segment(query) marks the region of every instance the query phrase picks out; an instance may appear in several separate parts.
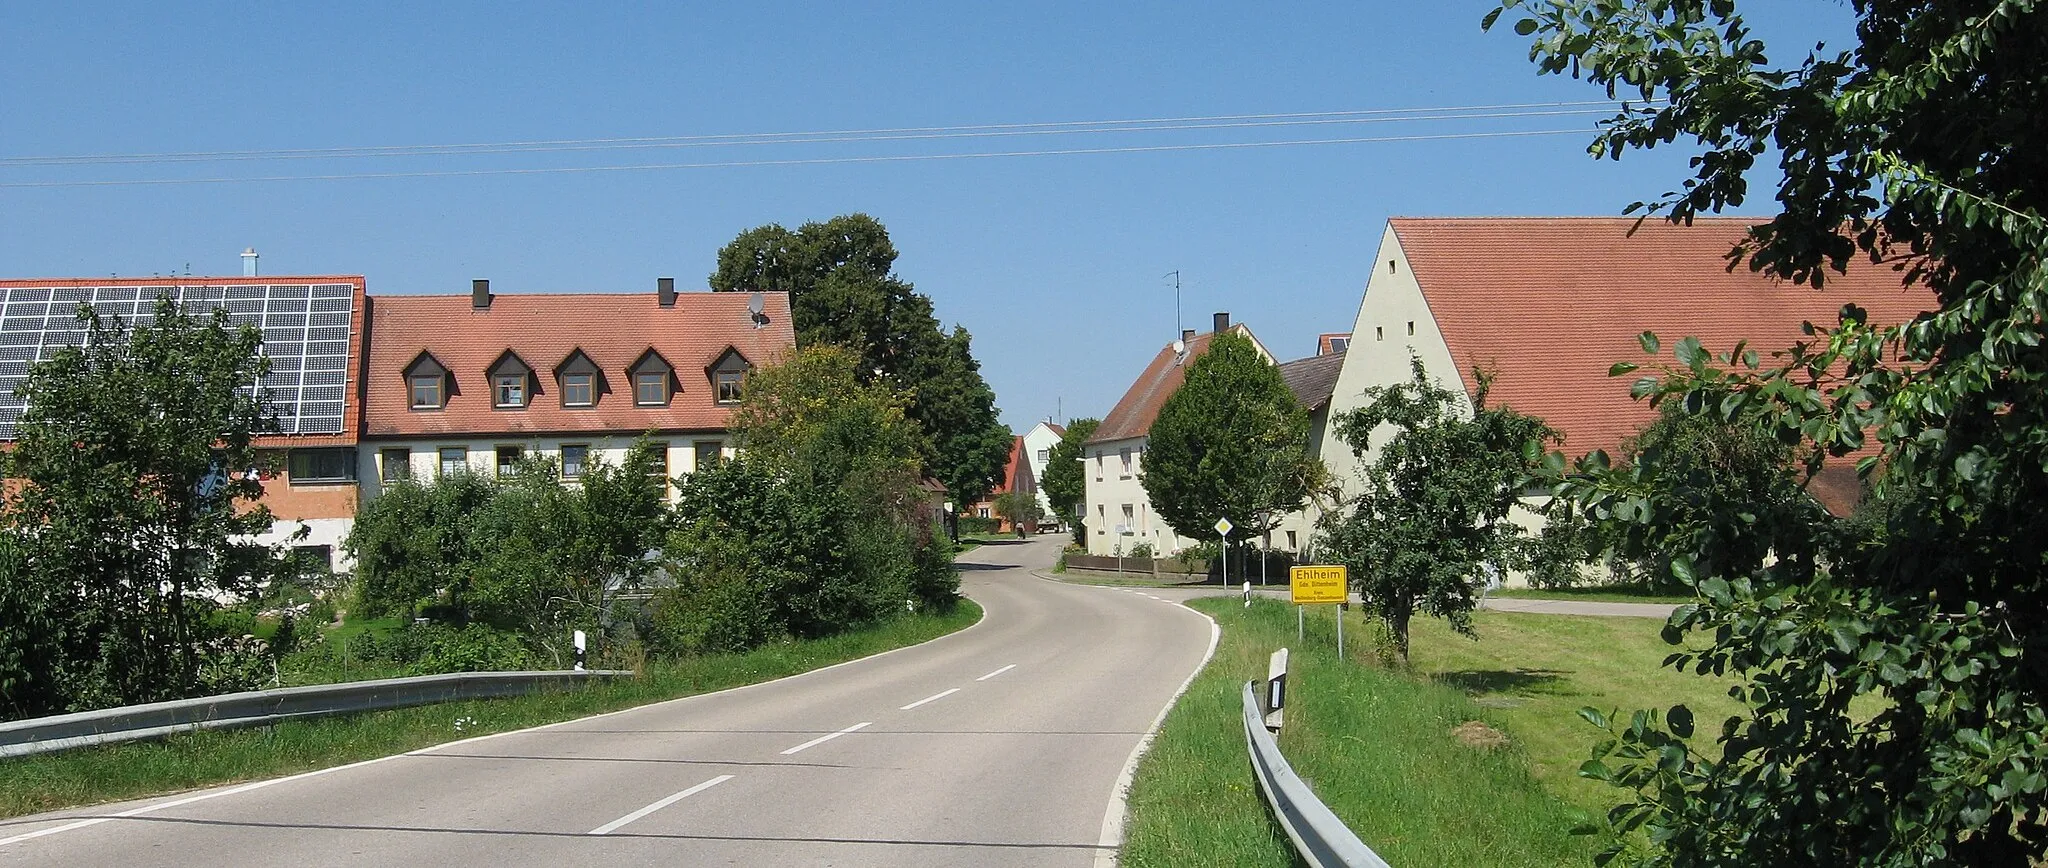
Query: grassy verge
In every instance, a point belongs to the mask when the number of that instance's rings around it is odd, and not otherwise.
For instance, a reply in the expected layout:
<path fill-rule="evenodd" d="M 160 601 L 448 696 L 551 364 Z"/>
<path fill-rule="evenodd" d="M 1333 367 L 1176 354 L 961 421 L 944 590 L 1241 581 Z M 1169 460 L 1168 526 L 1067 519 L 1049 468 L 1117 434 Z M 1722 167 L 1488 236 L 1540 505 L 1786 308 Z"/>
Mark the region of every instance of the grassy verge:
<path fill-rule="evenodd" d="M 407 751 L 460 738 L 512 730 L 777 678 L 927 640 L 965 628 L 981 618 L 980 608 L 965 600 L 954 612 L 941 616 L 908 616 L 869 628 L 822 639 L 772 645 L 743 654 L 710 656 L 651 665 L 638 676 L 571 691 L 552 691 L 522 697 L 451 703 L 291 723 L 260 729 L 188 733 L 158 742 L 125 744 L 45 756 L 0 760 L 0 818 L 301 772 Z"/>
<path fill-rule="evenodd" d="M 1491 596 L 1508 598 L 1600 602 L 1668 603 L 1679 604 L 1695 602 L 1699 599 L 1695 595 L 1662 593 L 1640 586 L 1610 585 L 1582 588 L 1548 589 L 1526 588 L 1504 588 L 1491 592 Z"/>
<path fill-rule="evenodd" d="M 1193 864 L 1291 865 L 1294 858 L 1258 795 L 1244 755 L 1239 689 L 1245 680 L 1264 677 L 1267 654 L 1281 646 L 1291 647 L 1291 696 L 1280 744 L 1292 764 L 1328 805 L 1389 863 L 1407 866 L 1469 865 L 1536 866 L 1586 864 L 1596 844 L 1568 830 L 1615 802 L 1614 791 L 1574 775 L 1599 733 L 1575 716 L 1579 706 L 1659 707 L 1684 700 L 1707 722 L 1734 710 L 1722 683 L 1657 668 L 1666 651 L 1655 620 L 1481 613 L 1478 642 L 1457 636 L 1432 619 L 1418 619 L 1413 638 L 1413 670 L 1401 673 L 1370 662 L 1373 628 L 1355 611 L 1346 623 L 1348 661 L 1334 655 L 1334 624 L 1328 607 L 1311 607 L 1306 642 L 1297 640 L 1292 605 L 1260 600 L 1247 610 L 1237 599 L 1197 600 L 1192 605 L 1216 617 L 1224 631 L 1216 657 L 1169 716 L 1133 787 L 1125 865 L 1137 866 Z M 1505 747 L 1471 747 L 1452 732 L 1472 720 L 1507 736 Z"/>

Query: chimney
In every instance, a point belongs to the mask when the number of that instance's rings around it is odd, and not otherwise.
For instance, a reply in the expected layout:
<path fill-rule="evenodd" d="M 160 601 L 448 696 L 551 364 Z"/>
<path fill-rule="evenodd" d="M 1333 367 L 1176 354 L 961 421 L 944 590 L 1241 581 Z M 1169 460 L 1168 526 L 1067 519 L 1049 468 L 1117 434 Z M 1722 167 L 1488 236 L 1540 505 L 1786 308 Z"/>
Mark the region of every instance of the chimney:
<path fill-rule="evenodd" d="M 243 277 L 254 277 L 259 275 L 258 260 L 259 256 L 253 247 L 248 247 L 241 255 L 243 267 Z"/>
<path fill-rule="evenodd" d="M 1184 345 L 1192 341 L 1196 333 L 1195 329 L 1183 329 L 1180 337 L 1181 341 Z"/>
<path fill-rule="evenodd" d="M 472 281 L 473 287 L 472 305 L 474 310 L 486 310 L 490 308 L 492 301 L 492 294 L 490 290 L 490 283 L 488 279 L 475 279 Z"/>
<path fill-rule="evenodd" d="M 660 307 L 674 307 L 676 300 L 675 280 L 671 277 L 659 277 L 657 281 L 657 290 Z"/>
<path fill-rule="evenodd" d="M 1228 330 L 1230 326 L 1230 320 L 1228 312 L 1218 312 L 1213 315 L 1213 326 L 1212 331 L 1219 334 Z"/>

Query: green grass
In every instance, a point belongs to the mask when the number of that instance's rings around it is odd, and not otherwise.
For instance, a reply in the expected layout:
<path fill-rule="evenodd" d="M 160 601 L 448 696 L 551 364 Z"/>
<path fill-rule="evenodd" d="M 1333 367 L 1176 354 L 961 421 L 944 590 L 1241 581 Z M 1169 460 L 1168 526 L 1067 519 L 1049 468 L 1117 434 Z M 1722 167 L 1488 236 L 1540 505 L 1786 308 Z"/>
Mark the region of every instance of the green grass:
<path fill-rule="evenodd" d="M 1696 602 L 1699 598 L 1692 594 L 1677 594 L 1657 592 L 1643 586 L 1608 585 L 1582 588 L 1542 589 L 1521 587 L 1501 589 L 1491 592 L 1491 596 L 1511 598 L 1597 602 L 1666 603 L 1677 604 Z"/>
<path fill-rule="evenodd" d="M 1405 672 L 1378 665 L 1371 649 L 1376 630 L 1355 611 L 1346 621 L 1347 661 L 1334 654 L 1334 624 L 1328 607 L 1311 607 L 1306 642 L 1297 640 L 1293 607 L 1278 601 L 1258 601 L 1248 610 L 1234 597 L 1192 602 L 1218 619 L 1224 634 L 1215 658 L 1170 715 L 1134 781 L 1124 865 L 1137 866 L 1197 864 L 1291 865 L 1295 857 L 1261 801 L 1245 758 L 1239 689 L 1246 679 L 1263 678 L 1270 651 L 1291 647 L 1291 696 L 1280 744 L 1293 766 L 1331 808 L 1389 863 L 1404 866 L 1538 866 L 1587 864 L 1596 843 L 1569 830 L 1614 803 L 1618 792 L 1574 775 L 1599 733 L 1576 715 L 1579 706 L 1658 707 L 1683 700 L 1710 721 L 1734 708 L 1721 683 L 1659 669 L 1665 647 L 1656 620 L 1484 612 L 1478 616 L 1479 642 L 1460 637 L 1432 619 L 1417 619 L 1412 640 L 1413 670 Z M 1451 731 L 1475 719 L 1508 735 L 1506 748 L 1467 747 Z"/>
<path fill-rule="evenodd" d="M 778 678 L 928 640 L 966 627 L 981 619 L 980 608 L 965 600 L 954 612 L 941 616 L 908 616 L 869 628 L 823 639 L 775 644 L 743 654 L 710 656 L 651 665 L 638 676 L 575 689 L 502 699 L 459 702 L 281 724 L 271 728 L 187 733 L 157 742 L 135 743 L 0 761 L 0 818 L 296 773 L 404 752 L 461 738 L 527 727 Z"/>

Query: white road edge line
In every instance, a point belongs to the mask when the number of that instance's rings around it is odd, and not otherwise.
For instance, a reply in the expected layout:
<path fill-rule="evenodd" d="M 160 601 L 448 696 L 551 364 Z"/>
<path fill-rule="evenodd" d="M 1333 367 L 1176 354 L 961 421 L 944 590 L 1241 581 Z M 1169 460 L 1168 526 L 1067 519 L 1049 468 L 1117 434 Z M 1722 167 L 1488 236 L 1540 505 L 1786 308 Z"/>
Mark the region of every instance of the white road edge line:
<path fill-rule="evenodd" d="M 986 681 L 1013 669 L 1016 668 L 1017 664 L 1010 664 L 1002 667 L 976 679 L 977 682 Z"/>
<path fill-rule="evenodd" d="M 688 797 L 697 794 L 734 778 L 734 775 L 728 774 L 718 776 L 664 798 L 593 830 L 587 834 L 593 836 L 605 835 Z"/>
<path fill-rule="evenodd" d="M 1131 753 L 1111 790 L 1109 805 L 1106 809 L 1096 850 L 1095 868 L 1114 868 L 1118 866 L 1121 846 L 1124 840 L 1128 797 L 1138 764 L 1152 745 L 1165 719 L 1212 659 L 1220 641 L 1221 627 L 1211 616 L 1179 603 L 1181 608 L 1208 621 L 1210 626 L 1210 640 L 1202 661 L 1180 686 L 1160 711 Z"/>
<path fill-rule="evenodd" d="M 98 816 L 1 839 L 0 847 L 62 832 L 88 827 L 118 819 L 139 816 L 188 804 L 251 791 L 278 784 L 375 764 L 399 758 L 401 754 L 376 758 L 349 764 L 311 771 L 285 777 L 250 783 L 230 788 L 147 805 L 104 816 Z"/>
<path fill-rule="evenodd" d="M 961 688 L 956 687 L 944 691 L 929 697 L 914 702 L 899 708 L 899 710 L 911 710 L 928 703 L 938 700 L 955 693 L 959 692 Z"/>
<path fill-rule="evenodd" d="M 872 721 L 859 723 L 841 730 L 824 735 L 791 748 L 781 751 L 781 755 L 792 755 L 847 734 L 860 730 L 872 725 Z"/>
<path fill-rule="evenodd" d="M 114 819 L 140 815 L 193 802 L 221 797 L 328 773 L 341 771 L 408 756 L 425 755 L 442 749 L 505 736 L 529 733 L 670 704 L 698 700 L 781 683 L 923 647 L 967 633 L 988 623 L 991 613 L 986 603 L 974 600 L 982 609 L 982 617 L 967 627 L 917 644 L 900 647 L 767 681 L 682 697 L 526 728 L 453 741 L 416 750 L 249 784 L 172 801 L 145 806 L 109 816 L 94 817 L 5 838 L 0 838 L 0 847 L 49 835 L 97 825 Z"/>

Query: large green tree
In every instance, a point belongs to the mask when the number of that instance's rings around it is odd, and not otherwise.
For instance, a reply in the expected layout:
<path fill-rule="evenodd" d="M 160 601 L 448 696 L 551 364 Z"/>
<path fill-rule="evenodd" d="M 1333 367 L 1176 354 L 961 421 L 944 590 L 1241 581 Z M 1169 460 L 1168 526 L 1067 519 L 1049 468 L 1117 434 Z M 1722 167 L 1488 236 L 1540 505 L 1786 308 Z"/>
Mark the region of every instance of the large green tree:
<path fill-rule="evenodd" d="M 1041 485 L 1057 517 L 1072 530 L 1076 543 L 1086 543 L 1085 514 L 1074 509 L 1085 499 L 1085 478 L 1082 446 L 1099 426 L 1100 419 L 1084 418 L 1070 421 L 1058 443 L 1050 449 Z"/>
<path fill-rule="evenodd" d="M 271 516 L 258 500 L 263 490 L 254 438 L 273 424 L 254 387 L 267 368 L 256 329 L 230 326 L 225 310 L 193 317 L 168 298 L 159 298 L 148 323 L 134 327 L 79 310 L 83 342 L 33 366 L 20 392 L 28 404 L 5 462 L 12 487 L 5 505 L 6 542 L 0 545 L 0 615 L 0 710 L 16 716 L 177 698 L 207 691 L 202 671 L 214 633 L 207 617 L 219 601 L 244 597 L 282 570 L 278 552 L 249 540 L 270 528 Z"/>
<path fill-rule="evenodd" d="M 947 486 L 955 503 L 973 503 L 993 487 L 1003 468 L 1011 441 L 1007 428 L 1000 424 L 993 391 L 988 387 L 971 352 L 971 337 L 964 329 L 942 330 L 930 299 L 892 271 L 898 253 L 881 223 L 868 215 L 857 213 L 805 224 L 793 231 L 774 224 L 748 229 L 718 252 L 718 267 L 708 280 L 714 291 L 780 291 L 790 293 L 793 323 L 800 345 L 833 344 L 855 352 L 861 379 L 886 378 L 911 395 L 907 413 L 925 433 L 928 442 L 922 457 L 926 472 Z"/>
<path fill-rule="evenodd" d="M 1256 537 L 1303 503 L 1320 474 L 1320 461 L 1307 453 L 1308 415 L 1275 366 L 1242 334 L 1227 332 L 1213 337 L 1206 352 L 1189 363 L 1183 385 L 1163 404 L 1149 432 L 1140 475 L 1154 512 L 1184 537 L 1214 539 L 1217 519 L 1227 517 L 1233 526 L 1227 542 L 1239 542 Z"/>
<path fill-rule="evenodd" d="M 1337 416 L 1336 433 L 1360 459 L 1362 490 L 1345 511 L 1330 512 L 1323 520 L 1320 552 L 1344 565 L 1364 604 L 1384 624 L 1400 662 L 1408 662 L 1410 621 L 1417 612 L 1445 619 L 1455 631 L 1472 636 L 1471 613 L 1488 580 L 1528 564 L 1537 542 L 1509 517 L 1532 473 L 1541 467 L 1545 444 L 1556 436 L 1543 422 L 1505 407 L 1486 407 L 1489 376 L 1474 370 L 1477 389 L 1469 405 L 1463 392 L 1435 383 L 1419 360 L 1412 360 L 1410 382 L 1366 389 L 1363 407 Z"/>
<path fill-rule="evenodd" d="M 1789 540 L 1768 564 L 1705 566 L 1704 552 L 1674 552 L 1674 565 L 1694 564 L 1703 602 L 1680 610 L 1666 631 L 1677 667 L 1739 677 L 1745 712 L 1706 729 L 1716 747 L 1696 747 L 1692 713 L 1681 707 L 1611 723 L 1615 735 L 1585 773 L 1614 780 L 1633 795 L 1610 816 L 1621 830 L 1647 830 L 1647 841 L 1623 834 L 1601 858 L 1643 865 L 1817 864 L 1869 866 L 2037 864 L 2048 843 L 2048 596 L 2048 232 L 2048 14 L 2028 0 L 1854 0 L 1856 45 L 1773 64 L 1730 0 L 1509 0 L 1542 72 L 1572 74 L 1639 100 L 1609 122 L 1592 147 L 1606 157 L 1684 140 L 1697 149 L 1694 178 L 1650 207 L 1678 220 L 1746 202 L 1758 171 L 1777 201 L 1778 215 L 1756 227 L 1731 260 L 1767 274 L 1819 286 L 1855 258 L 1891 263 L 1935 293 L 1939 308 L 1901 327 L 1878 327 L 1853 308 L 1765 363 L 1754 352 L 1685 342 L 1634 389 L 1639 397 L 1727 420 L 1753 414 L 1786 442 L 1810 445 L 1809 469 L 1874 443 L 1879 454 L 1858 460 L 1886 507 L 1882 521 L 1824 526 L 1804 544 Z M 1743 514 L 1668 511 L 1656 465 L 1628 475 L 1595 466 L 1565 478 L 1559 489 L 1632 540 L 1710 539 L 1757 533 Z"/>

